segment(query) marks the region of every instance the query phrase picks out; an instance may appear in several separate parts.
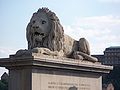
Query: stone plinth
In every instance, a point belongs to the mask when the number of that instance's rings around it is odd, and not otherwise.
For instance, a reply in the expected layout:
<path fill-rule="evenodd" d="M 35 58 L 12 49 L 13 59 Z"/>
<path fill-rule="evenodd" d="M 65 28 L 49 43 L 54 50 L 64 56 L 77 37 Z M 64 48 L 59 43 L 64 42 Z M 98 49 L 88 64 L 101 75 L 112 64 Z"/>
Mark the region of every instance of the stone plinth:
<path fill-rule="evenodd" d="M 28 57 L 14 58 L 15 57 L 0 59 L 0 66 L 5 67 L 9 70 L 9 90 L 102 90 L 102 74 L 109 73 L 110 70 L 112 70 L 112 67 L 110 66 L 101 65 L 100 63 L 94 63 L 86 61 L 77 60 L 65 58 L 57 59 L 59 58 L 50 58 L 40 57 L 30 56 L 32 57 Z"/>

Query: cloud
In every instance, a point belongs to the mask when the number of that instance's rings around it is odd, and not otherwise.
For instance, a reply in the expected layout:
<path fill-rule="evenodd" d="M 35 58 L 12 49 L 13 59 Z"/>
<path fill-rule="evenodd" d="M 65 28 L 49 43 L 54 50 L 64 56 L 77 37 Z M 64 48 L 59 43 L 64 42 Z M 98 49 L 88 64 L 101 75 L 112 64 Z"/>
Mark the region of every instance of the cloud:
<path fill-rule="evenodd" d="M 2 67 L 0 67 L 0 77 L 5 73 L 3 72 L 7 72 L 8 74 L 8 70 Z"/>
<path fill-rule="evenodd" d="M 90 17 L 76 18 L 72 25 L 64 26 L 65 32 L 65 33 L 78 40 L 79 38 L 84 37 L 90 42 L 91 50 L 92 54 L 98 54 L 103 53 L 104 49 L 110 46 L 116 46 L 120 45 L 120 34 L 119 36 L 120 30 L 119 31 L 120 27 L 120 17 L 116 16 L 109 15 L 107 16 L 100 16 Z"/>
<path fill-rule="evenodd" d="M 15 49 L 6 47 L 0 47 L 0 58 L 6 58 L 10 56 L 8 55 L 14 54 L 16 54 L 14 53 L 18 50 L 14 48 Z"/>

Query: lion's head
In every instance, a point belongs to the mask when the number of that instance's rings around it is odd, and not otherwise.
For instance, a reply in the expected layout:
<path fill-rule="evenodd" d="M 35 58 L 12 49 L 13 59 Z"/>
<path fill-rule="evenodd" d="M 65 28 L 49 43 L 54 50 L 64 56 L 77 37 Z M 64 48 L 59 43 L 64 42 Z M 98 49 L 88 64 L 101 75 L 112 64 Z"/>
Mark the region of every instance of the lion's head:
<path fill-rule="evenodd" d="M 37 12 L 36 11 L 33 15 L 28 25 L 26 30 L 27 30 L 26 34 L 28 43 L 28 49 L 32 49 L 36 47 L 43 47 L 48 48 L 53 51 L 60 51 L 63 47 L 64 34 L 63 27 L 62 27 L 58 18 L 55 13 L 54 13 L 47 8 L 43 8 L 39 9 Z"/>

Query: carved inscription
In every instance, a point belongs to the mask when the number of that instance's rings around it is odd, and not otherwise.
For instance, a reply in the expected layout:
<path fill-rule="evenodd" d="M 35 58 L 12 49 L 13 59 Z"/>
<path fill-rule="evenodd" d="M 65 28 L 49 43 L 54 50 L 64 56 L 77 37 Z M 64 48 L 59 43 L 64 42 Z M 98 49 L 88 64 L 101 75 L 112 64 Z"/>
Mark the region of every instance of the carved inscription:
<path fill-rule="evenodd" d="M 71 83 L 57 82 L 48 82 L 48 88 L 52 90 L 54 89 L 55 90 L 57 89 L 62 90 L 74 90 L 75 87 L 75 90 L 92 90 L 90 88 L 90 84 L 78 83 L 80 84 L 75 83 Z M 73 89 L 69 89 L 72 88 L 73 87 Z"/>
<path fill-rule="evenodd" d="M 99 80 L 101 79 L 92 77 L 87 76 L 87 77 L 78 76 L 74 76 L 70 75 L 72 76 L 63 75 L 47 74 L 41 74 L 38 80 L 40 80 L 40 82 L 38 82 L 40 86 L 41 89 L 39 90 L 101 90 L 100 85 L 102 85 L 98 82 L 100 82 Z M 39 76 L 38 74 L 35 76 Z M 36 81 L 35 82 L 36 84 Z"/>

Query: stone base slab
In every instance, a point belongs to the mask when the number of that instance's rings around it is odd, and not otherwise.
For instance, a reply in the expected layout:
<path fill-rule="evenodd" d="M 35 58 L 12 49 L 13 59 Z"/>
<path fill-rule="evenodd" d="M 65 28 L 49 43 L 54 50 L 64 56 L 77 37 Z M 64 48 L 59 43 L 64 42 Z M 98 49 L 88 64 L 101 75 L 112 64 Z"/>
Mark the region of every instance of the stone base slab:
<path fill-rule="evenodd" d="M 8 58 L 0 59 L 0 66 L 5 67 L 8 69 L 9 69 L 9 90 L 102 90 L 102 74 L 105 74 L 110 72 L 110 71 L 114 67 L 102 65 L 99 63 L 95 63 L 84 61 L 72 59 L 65 58 L 63 59 L 53 58 L 49 58 L 32 56 L 30 57 Z"/>

